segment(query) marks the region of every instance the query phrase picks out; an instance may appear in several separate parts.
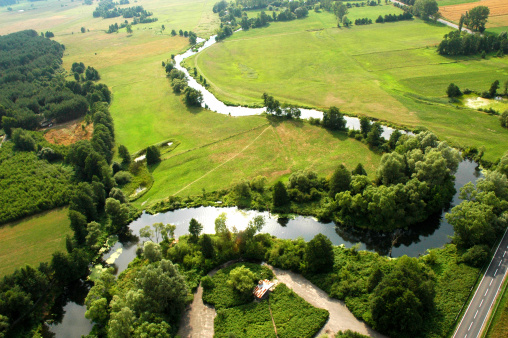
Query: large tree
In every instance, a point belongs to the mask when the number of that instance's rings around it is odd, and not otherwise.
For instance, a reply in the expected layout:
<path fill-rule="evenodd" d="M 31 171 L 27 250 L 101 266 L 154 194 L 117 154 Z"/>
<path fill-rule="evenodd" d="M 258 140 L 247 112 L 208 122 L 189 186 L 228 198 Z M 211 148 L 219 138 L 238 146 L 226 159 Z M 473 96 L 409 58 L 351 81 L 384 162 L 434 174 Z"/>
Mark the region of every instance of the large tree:
<path fill-rule="evenodd" d="M 317 234 L 312 240 L 308 242 L 305 249 L 304 258 L 305 263 L 307 271 L 313 273 L 324 273 L 333 270 L 334 256 L 332 243 L 329 238 L 322 234 Z"/>
<path fill-rule="evenodd" d="M 413 9 L 414 14 L 426 20 L 431 16 L 433 16 L 437 14 L 439 10 L 438 4 L 437 4 L 436 0 L 416 0 L 414 4 Z"/>
<path fill-rule="evenodd" d="M 485 29 L 486 22 L 490 13 L 490 9 L 486 6 L 477 6 L 470 10 L 467 14 L 465 21 L 467 27 L 473 30 L 476 30 L 482 33 Z"/>

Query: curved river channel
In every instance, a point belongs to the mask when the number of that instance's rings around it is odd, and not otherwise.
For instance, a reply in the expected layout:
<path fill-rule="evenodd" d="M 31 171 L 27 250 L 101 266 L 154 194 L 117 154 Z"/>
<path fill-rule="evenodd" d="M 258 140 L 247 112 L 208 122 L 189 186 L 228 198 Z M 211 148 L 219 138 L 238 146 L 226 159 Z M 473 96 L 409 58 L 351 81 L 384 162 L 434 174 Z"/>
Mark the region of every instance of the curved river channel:
<path fill-rule="evenodd" d="M 139 239 L 139 230 L 144 226 L 159 222 L 176 224 L 175 236 L 180 236 L 188 233 L 188 225 L 191 218 L 198 220 L 204 226 L 203 233 L 214 233 L 214 220 L 223 212 L 227 214 L 227 224 L 230 229 L 234 226 L 239 230 L 245 229 L 249 220 L 258 215 L 262 215 L 267 223 L 261 231 L 283 239 L 295 239 L 302 236 L 307 242 L 319 233 L 325 234 L 336 245 L 343 245 L 349 248 L 360 242 L 360 250 L 367 250 L 394 257 L 405 255 L 416 257 L 426 253 L 427 249 L 439 247 L 449 242 L 453 232 L 452 226 L 445 220 L 444 215 L 448 210 L 443 210 L 442 214 L 429 219 L 425 223 L 405 231 L 393 233 L 381 233 L 370 231 L 338 227 L 333 223 L 321 223 L 312 217 L 296 216 L 290 219 L 280 219 L 270 213 L 232 208 L 201 207 L 192 209 L 182 209 L 154 215 L 144 213 L 129 225 L 132 234 L 136 236 L 134 241 L 115 244 L 102 258 L 115 268 L 117 274 L 125 270 L 134 258 Z M 86 309 L 84 299 L 90 286 L 85 282 L 79 281 L 60 302 L 59 308 L 55 310 L 58 314 L 54 324 L 49 325 L 48 329 L 58 337 L 80 337 L 89 333 L 93 325 L 84 316 Z M 181 64 L 183 60 L 209 47 L 215 43 L 214 35 L 195 52 L 190 50 L 175 57 L 176 68 L 185 72 L 189 80 L 189 86 L 202 92 L 205 105 L 212 111 L 233 116 L 259 115 L 264 112 L 265 108 L 252 108 L 227 106 L 190 76 L 188 72 Z M 457 191 L 449 208 L 460 203 L 458 195 L 460 188 L 469 182 L 475 182 L 482 175 L 475 162 L 465 160 L 460 163 L 455 177 L 455 187 Z M 301 109 L 302 118 L 322 118 L 323 113 L 317 110 Z M 344 116 L 349 129 L 360 129 L 359 118 Z M 388 138 L 394 129 L 385 126 L 382 136 Z M 205 41 L 201 39 L 198 43 Z"/>

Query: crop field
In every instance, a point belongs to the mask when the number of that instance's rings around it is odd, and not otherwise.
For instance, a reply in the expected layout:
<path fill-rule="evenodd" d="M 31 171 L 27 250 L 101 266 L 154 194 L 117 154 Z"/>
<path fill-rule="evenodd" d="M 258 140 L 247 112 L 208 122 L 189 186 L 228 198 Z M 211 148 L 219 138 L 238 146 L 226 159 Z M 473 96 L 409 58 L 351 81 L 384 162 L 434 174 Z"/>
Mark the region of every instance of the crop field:
<path fill-rule="evenodd" d="M 485 92 L 496 79 L 503 83 L 508 79 L 508 59 L 489 56 L 484 61 L 479 57 L 444 57 L 437 54 L 435 47 L 450 29 L 441 25 L 415 20 L 338 29 L 335 25 L 335 17 L 331 14 L 310 12 L 307 19 L 281 23 L 271 23 L 270 27 L 235 33 L 230 39 L 213 46 L 189 60 L 188 65 L 197 68 L 211 86 L 211 90 L 221 99 L 241 104 L 261 104 L 261 93 L 266 92 L 282 102 L 325 109 L 333 105 L 340 107 L 344 112 L 360 115 L 366 115 L 410 128 L 424 126 L 455 146 L 486 146 L 486 159 L 494 161 L 501 156 L 508 145 L 508 133 L 500 127 L 498 119 L 470 109 L 458 110 L 448 103 L 445 92 L 451 81 L 462 87 Z M 358 8 L 362 12 L 357 17 L 370 17 L 366 14 L 372 8 L 374 19 L 381 10 L 396 14 L 399 9 L 387 6 Z M 354 19 L 357 8 L 351 8 L 348 17 Z M 471 139 L 472 135 L 481 134 L 480 139 Z"/>
<path fill-rule="evenodd" d="M 440 5 L 440 11 L 443 16 L 444 17 L 454 22 L 458 22 L 462 14 L 468 11 L 477 6 L 485 6 L 489 7 L 490 11 L 488 21 L 486 27 L 491 28 L 508 26 L 508 3 L 504 0 L 483 0 L 479 2 L 462 3 L 458 4 L 445 5 Z"/>
<path fill-rule="evenodd" d="M 73 235 L 69 226 L 70 222 L 67 216 L 67 209 L 63 208 L 47 212 L 18 221 L 0 226 L 0 277 L 13 272 L 16 268 L 20 268 L 26 264 L 30 264 L 36 267 L 41 262 L 46 262 L 50 260 L 53 252 L 60 251 L 65 252 L 65 239 L 66 235 Z"/>

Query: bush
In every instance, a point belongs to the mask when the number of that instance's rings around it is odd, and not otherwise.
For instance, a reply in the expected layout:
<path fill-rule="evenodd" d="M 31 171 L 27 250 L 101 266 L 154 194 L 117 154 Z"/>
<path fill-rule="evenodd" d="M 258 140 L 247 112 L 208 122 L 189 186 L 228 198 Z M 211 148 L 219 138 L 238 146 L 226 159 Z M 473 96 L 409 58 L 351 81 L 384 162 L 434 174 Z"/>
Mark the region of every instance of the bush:
<path fill-rule="evenodd" d="M 489 250 L 488 246 L 484 245 L 475 245 L 467 250 L 462 256 L 461 260 L 466 264 L 475 267 L 481 267 L 486 261 L 489 255 Z"/>
<path fill-rule="evenodd" d="M 500 123 L 502 127 L 507 128 L 508 128 L 508 110 L 507 110 L 503 112 L 500 117 Z"/>
<path fill-rule="evenodd" d="M 462 95 L 462 93 L 459 88 L 458 86 L 451 82 L 447 89 L 446 94 L 447 92 L 448 97 L 452 98 L 454 97 L 458 97 Z"/>
<path fill-rule="evenodd" d="M 120 185 L 122 185 L 131 182 L 132 178 L 132 176 L 129 172 L 123 171 L 118 171 L 114 176 L 114 178 L 117 184 Z"/>
<path fill-rule="evenodd" d="M 207 275 L 201 278 L 201 284 L 204 289 L 209 290 L 215 287 L 215 285 L 211 277 Z"/>

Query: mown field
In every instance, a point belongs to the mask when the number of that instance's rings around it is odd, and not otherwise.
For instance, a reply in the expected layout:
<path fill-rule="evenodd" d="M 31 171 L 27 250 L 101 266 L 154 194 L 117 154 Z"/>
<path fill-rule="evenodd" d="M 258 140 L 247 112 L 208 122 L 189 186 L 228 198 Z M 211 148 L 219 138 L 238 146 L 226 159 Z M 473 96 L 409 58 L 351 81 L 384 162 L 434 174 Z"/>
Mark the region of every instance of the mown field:
<path fill-rule="evenodd" d="M 489 6 L 490 12 L 487 25 L 486 24 L 487 29 L 491 28 L 508 26 L 508 3 L 503 0 L 484 0 L 480 2 L 458 2 L 445 5 L 440 3 L 440 12 L 445 18 L 457 23 L 461 16 L 476 6 Z"/>
<path fill-rule="evenodd" d="M 65 253 L 65 239 L 66 235 L 72 235 L 72 231 L 69 226 L 70 222 L 67 216 L 67 208 L 62 208 L 34 216 L 26 218 L 20 221 L 10 223 L 0 226 L 0 277 L 11 273 L 16 269 L 28 264 L 38 266 L 40 262 L 45 262 L 50 261 L 53 252 L 60 250 Z"/>
<path fill-rule="evenodd" d="M 428 23 L 417 20 L 335 29 L 335 18 L 332 14 L 310 12 L 307 19 L 281 23 L 271 23 L 270 27 L 235 33 L 230 39 L 213 46 L 189 60 L 188 65 L 197 67 L 218 97 L 226 101 L 244 104 L 261 104 L 261 93 L 266 92 L 284 102 L 324 109 L 332 105 L 338 106 L 348 113 L 366 115 L 408 127 L 425 126 L 442 138 L 457 146 L 486 146 L 486 158 L 493 161 L 501 156 L 508 145 L 508 134 L 500 126 L 497 118 L 469 109 L 459 110 L 448 104 L 445 91 L 451 81 L 462 87 L 482 91 L 488 89 L 493 81 L 497 79 L 504 83 L 508 77 L 508 58 L 497 58 L 489 56 L 484 61 L 477 57 L 446 58 L 438 55 L 434 47 L 450 29 L 438 24 Z M 396 13 L 399 9 L 386 5 L 381 7 L 351 8 L 348 17 L 352 20 L 357 17 L 376 18 L 379 14 Z"/>

